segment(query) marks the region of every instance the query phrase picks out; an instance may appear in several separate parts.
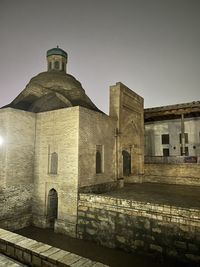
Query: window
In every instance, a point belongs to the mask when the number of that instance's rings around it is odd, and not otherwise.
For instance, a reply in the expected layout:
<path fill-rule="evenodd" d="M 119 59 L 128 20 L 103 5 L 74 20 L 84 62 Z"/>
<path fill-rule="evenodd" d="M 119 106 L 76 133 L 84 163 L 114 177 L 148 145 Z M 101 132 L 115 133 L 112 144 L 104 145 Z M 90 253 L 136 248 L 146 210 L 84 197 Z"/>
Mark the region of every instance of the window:
<path fill-rule="evenodd" d="M 103 171 L 103 163 L 102 165 L 103 161 L 103 150 L 102 145 L 97 145 L 96 148 L 96 174 L 102 173 Z"/>
<path fill-rule="evenodd" d="M 55 61 L 54 65 L 55 69 L 59 69 L 59 61 Z"/>
<path fill-rule="evenodd" d="M 101 154 L 98 150 L 96 153 L 96 172 L 97 174 L 102 172 L 101 165 Z"/>
<path fill-rule="evenodd" d="M 50 164 L 51 162 L 50 169 L 50 173 L 53 174 L 57 174 L 58 166 L 58 154 L 55 152 L 54 151 L 51 155 L 51 160 Z"/>
<path fill-rule="evenodd" d="M 185 147 L 185 154 L 183 154 L 183 150 L 181 146 L 180 151 L 181 149 L 181 156 L 189 156 L 189 152 L 188 147 Z"/>
<path fill-rule="evenodd" d="M 185 137 L 185 144 L 188 144 L 188 133 L 184 133 Z M 180 145 L 182 142 L 181 138 L 182 139 L 181 137 L 181 132 L 179 135 Z"/>
<path fill-rule="evenodd" d="M 63 61 L 62 63 L 62 69 L 64 72 L 65 69 L 65 65 Z"/>
<path fill-rule="evenodd" d="M 169 148 L 163 148 L 163 155 L 164 157 L 168 157 L 169 155 Z"/>
<path fill-rule="evenodd" d="M 169 134 L 162 134 L 162 144 L 169 144 Z"/>

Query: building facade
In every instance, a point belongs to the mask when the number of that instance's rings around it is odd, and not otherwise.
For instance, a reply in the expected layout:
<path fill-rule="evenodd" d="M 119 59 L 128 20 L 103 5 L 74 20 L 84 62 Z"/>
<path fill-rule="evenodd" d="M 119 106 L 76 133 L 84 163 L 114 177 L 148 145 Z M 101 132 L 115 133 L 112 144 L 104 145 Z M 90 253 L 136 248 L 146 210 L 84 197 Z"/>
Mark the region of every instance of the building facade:
<path fill-rule="evenodd" d="M 200 156 L 200 103 L 198 100 L 197 102 L 161 107 L 157 108 L 145 109 L 145 156 L 162 156 L 167 157 L 172 156 L 191 156 L 196 157 Z"/>

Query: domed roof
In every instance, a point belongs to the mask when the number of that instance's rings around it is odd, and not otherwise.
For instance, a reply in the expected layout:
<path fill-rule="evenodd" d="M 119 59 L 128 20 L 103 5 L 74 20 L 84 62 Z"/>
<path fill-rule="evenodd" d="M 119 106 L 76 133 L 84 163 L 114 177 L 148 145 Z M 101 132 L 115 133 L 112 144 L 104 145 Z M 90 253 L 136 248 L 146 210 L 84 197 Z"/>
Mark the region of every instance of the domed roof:
<path fill-rule="evenodd" d="M 52 110 L 74 106 L 82 106 L 96 111 L 100 111 L 93 103 L 90 99 L 85 93 L 85 91 L 82 87 L 81 83 L 75 79 L 72 75 L 67 74 L 64 72 L 50 72 L 46 71 L 48 72 L 43 72 L 32 78 L 23 91 L 7 106 L 15 108 L 29 111 L 34 112 L 39 112 Z"/>
<path fill-rule="evenodd" d="M 66 52 L 57 46 L 56 48 L 53 48 L 47 51 L 46 55 L 48 56 L 46 57 L 53 55 L 60 55 L 66 58 L 68 57 L 66 56 L 68 56 Z"/>

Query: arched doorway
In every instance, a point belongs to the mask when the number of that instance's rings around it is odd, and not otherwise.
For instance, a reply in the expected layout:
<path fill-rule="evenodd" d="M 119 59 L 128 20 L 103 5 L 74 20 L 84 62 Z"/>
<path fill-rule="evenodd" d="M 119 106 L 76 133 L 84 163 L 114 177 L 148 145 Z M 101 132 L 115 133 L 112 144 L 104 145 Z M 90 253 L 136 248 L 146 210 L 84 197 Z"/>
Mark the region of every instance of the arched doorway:
<path fill-rule="evenodd" d="M 130 175 L 131 173 L 131 157 L 130 153 L 125 150 L 122 151 L 123 161 L 123 175 L 126 176 Z"/>
<path fill-rule="evenodd" d="M 58 206 L 58 195 L 56 190 L 55 189 L 51 189 L 48 194 L 48 199 L 47 214 L 47 218 L 50 228 L 54 228 L 54 224 L 56 219 L 57 219 Z"/>

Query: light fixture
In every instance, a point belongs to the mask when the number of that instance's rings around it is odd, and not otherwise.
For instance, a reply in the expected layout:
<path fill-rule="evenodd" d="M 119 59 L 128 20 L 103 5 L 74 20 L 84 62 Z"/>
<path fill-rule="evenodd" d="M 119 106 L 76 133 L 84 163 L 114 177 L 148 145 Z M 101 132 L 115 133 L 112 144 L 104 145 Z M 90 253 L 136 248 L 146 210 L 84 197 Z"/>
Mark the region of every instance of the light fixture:
<path fill-rule="evenodd" d="M 1 135 L 0 137 L 0 147 L 2 145 L 4 141 Z"/>

